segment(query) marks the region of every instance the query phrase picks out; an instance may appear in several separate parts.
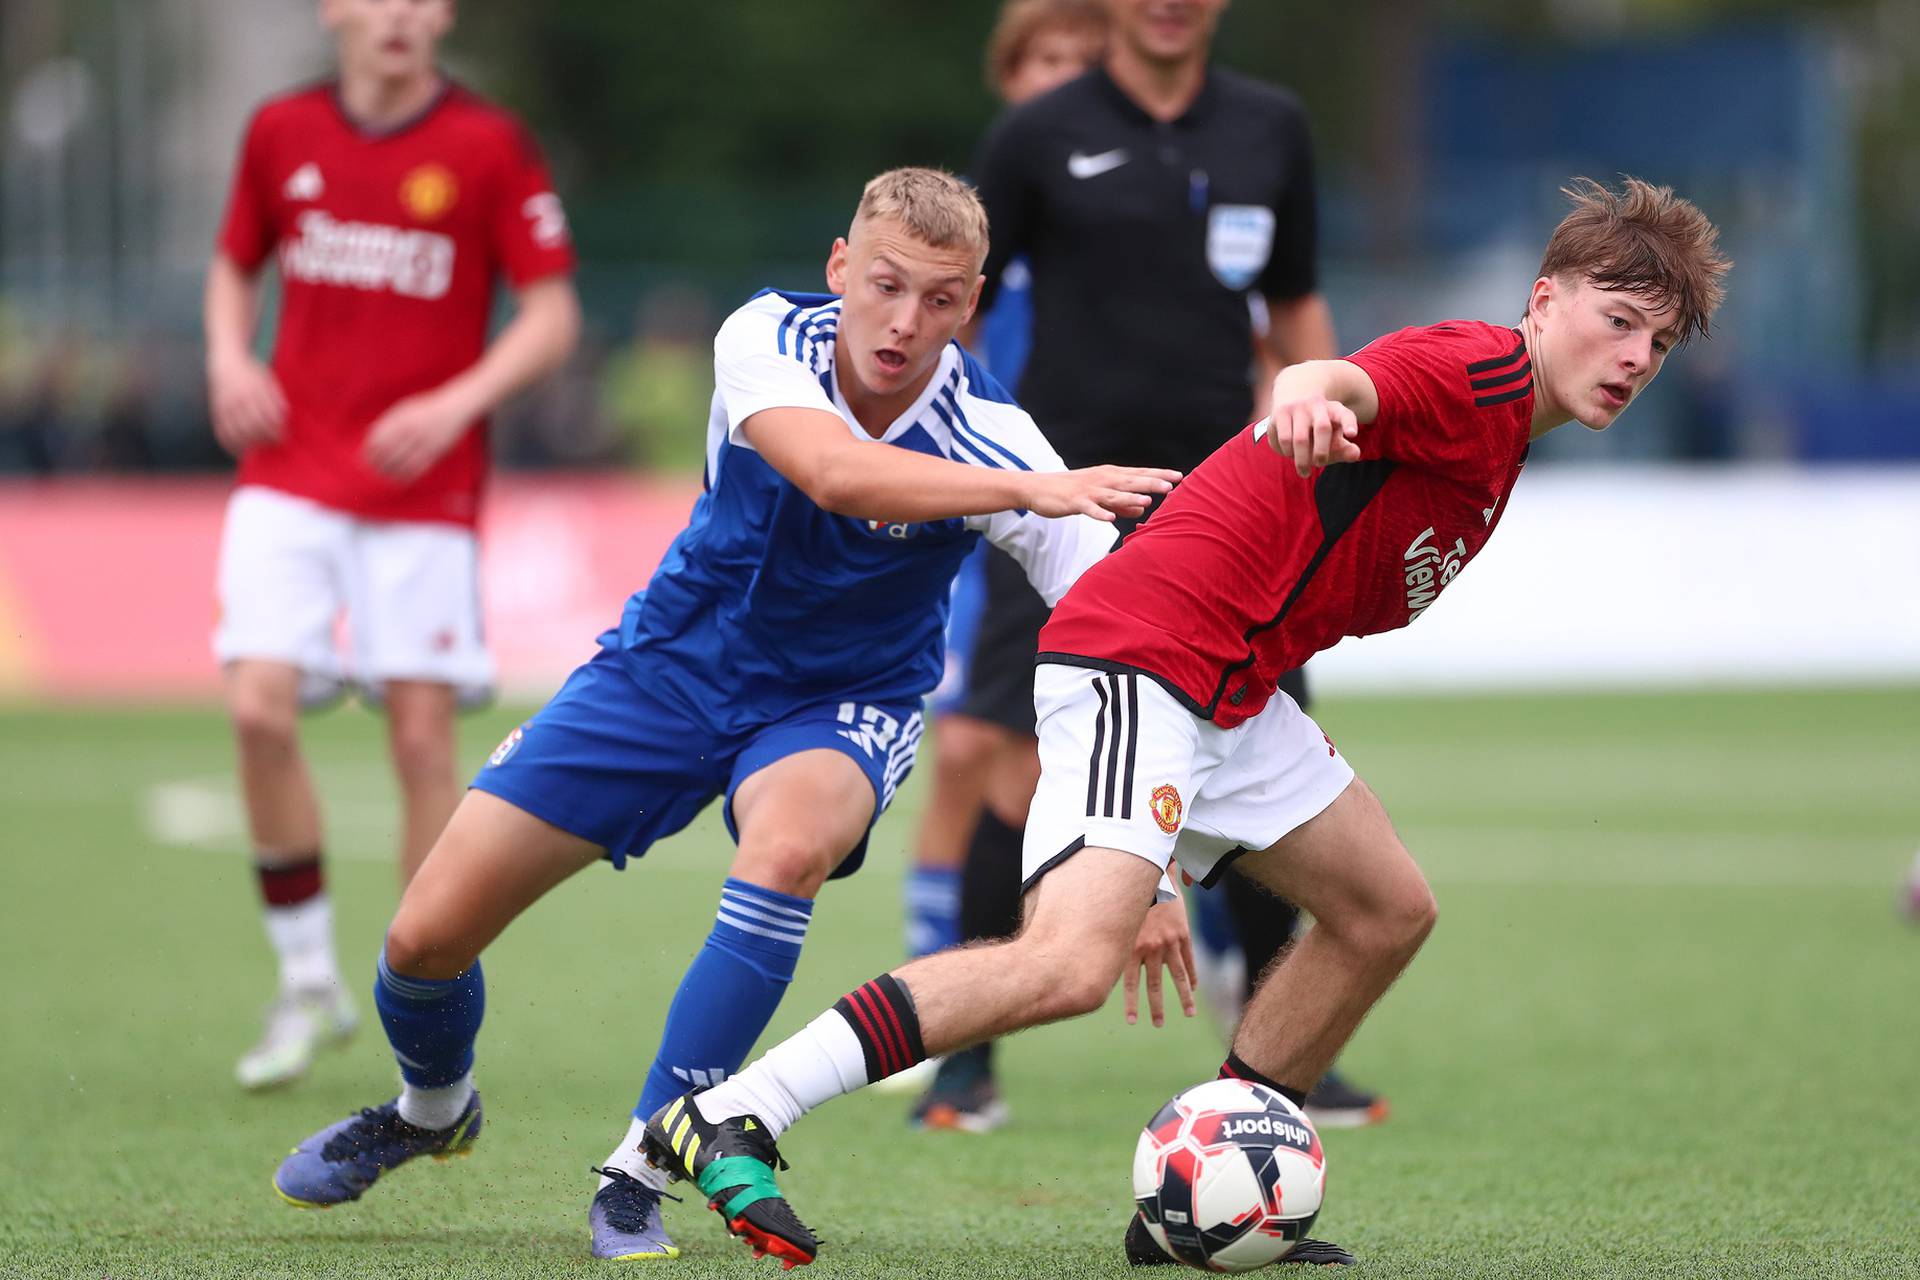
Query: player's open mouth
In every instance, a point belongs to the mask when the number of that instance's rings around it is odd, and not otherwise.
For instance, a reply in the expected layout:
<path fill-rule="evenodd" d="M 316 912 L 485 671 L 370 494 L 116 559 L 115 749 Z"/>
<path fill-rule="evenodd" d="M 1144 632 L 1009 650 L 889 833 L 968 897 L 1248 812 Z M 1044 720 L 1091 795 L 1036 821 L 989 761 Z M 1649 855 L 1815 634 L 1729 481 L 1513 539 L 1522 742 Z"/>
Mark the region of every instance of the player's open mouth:
<path fill-rule="evenodd" d="M 877 349 L 874 358 L 884 371 L 897 374 L 906 368 L 908 361 L 904 353 L 890 348 Z"/>
<path fill-rule="evenodd" d="M 1616 411 L 1625 407 L 1631 398 L 1631 390 L 1626 384 L 1616 383 L 1605 383 L 1600 385 L 1599 389 L 1603 403 L 1608 407 Z"/>

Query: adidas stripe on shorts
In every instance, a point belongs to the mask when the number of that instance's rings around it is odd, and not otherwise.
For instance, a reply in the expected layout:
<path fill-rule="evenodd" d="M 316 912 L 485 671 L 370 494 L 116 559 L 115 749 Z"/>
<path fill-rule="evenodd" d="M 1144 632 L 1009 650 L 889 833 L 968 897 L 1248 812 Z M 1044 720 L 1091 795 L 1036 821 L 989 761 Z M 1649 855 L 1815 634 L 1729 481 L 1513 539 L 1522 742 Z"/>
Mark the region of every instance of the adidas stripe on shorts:
<path fill-rule="evenodd" d="M 1085 846 L 1131 852 L 1162 868 L 1174 857 L 1193 880 L 1211 886 L 1241 852 L 1265 849 L 1328 807 L 1355 777 L 1351 767 L 1313 720 L 1286 693 L 1277 693 L 1257 716 L 1229 730 L 1195 716 L 1150 675 L 1047 663 L 1036 667 L 1035 694 L 1042 773 L 1025 830 L 1022 889 Z"/>

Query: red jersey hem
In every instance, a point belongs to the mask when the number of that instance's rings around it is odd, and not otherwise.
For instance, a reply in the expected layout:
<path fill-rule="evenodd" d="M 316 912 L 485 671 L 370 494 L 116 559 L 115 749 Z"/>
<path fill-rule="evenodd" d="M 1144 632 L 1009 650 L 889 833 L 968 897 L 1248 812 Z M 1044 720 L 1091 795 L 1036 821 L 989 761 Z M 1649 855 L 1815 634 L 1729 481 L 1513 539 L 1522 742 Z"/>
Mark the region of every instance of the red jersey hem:
<path fill-rule="evenodd" d="M 403 501 L 369 502 L 342 501 L 336 494 L 284 482 L 278 479 L 247 476 L 243 471 L 236 477 L 235 488 L 254 487 L 274 490 L 359 519 L 395 523 L 426 523 L 446 525 L 477 531 L 479 502 L 476 496 L 473 515 L 463 517 L 436 511 L 422 510 L 419 499 L 410 497 Z"/>

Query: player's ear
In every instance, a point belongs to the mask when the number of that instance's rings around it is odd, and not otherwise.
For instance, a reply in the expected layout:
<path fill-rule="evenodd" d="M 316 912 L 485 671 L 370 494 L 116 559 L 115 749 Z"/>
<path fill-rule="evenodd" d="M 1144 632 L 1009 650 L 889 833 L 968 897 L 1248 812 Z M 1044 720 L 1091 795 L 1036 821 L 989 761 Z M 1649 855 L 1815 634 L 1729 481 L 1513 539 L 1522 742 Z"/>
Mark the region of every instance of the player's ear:
<path fill-rule="evenodd" d="M 839 295 L 844 295 L 846 291 L 850 246 L 844 236 L 836 239 L 831 249 L 826 266 L 826 281 L 830 292 Z"/>
<path fill-rule="evenodd" d="M 1534 283 L 1531 289 L 1527 311 L 1536 324 L 1545 320 L 1559 292 L 1558 282 L 1554 278 L 1547 276 L 1540 276 Z"/>

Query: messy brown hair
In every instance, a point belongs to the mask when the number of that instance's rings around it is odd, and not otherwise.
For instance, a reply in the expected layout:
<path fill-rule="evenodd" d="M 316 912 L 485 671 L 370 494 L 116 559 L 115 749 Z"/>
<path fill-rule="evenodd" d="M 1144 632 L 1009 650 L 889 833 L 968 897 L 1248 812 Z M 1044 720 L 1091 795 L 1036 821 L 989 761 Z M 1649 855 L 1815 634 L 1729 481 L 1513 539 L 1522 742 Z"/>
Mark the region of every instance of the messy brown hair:
<path fill-rule="evenodd" d="M 1059 30 L 1087 36 L 1096 43 L 1104 42 L 1109 26 L 1109 16 L 1102 0 L 1006 0 L 989 38 L 986 59 L 987 87 L 997 93 L 1025 57 L 1032 41 L 1043 32 Z"/>
<path fill-rule="evenodd" d="M 985 258 L 989 246 L 987 213 L 974 189 L 950 173 L 939 169 L 910 167 L 889 170 L 867 183 L 855 214 L 854 227 L 876 218 L 897 221 L 915 238 L 936 248 L 968 250 L 976 256 L 976 264 Z"/>
<path fill-rule="evenodd" d="M 1661 308 L 1673 305 L 1678 346 L 1708 333 L 1709 323 L 1724 297 L 1723 278 L 1733 264 L 1717 247 L 1718 229 L 1695 205 L 1675 195 L 1672 189 L 1627 176 L 1618 192 L 1582 176 L 1562 190 L 1574 207 L 1557 226 L 1546 248 L 1538 275 L 1545 277 L 1586 279 L 1598 288 L 1642 296 Z"/>

